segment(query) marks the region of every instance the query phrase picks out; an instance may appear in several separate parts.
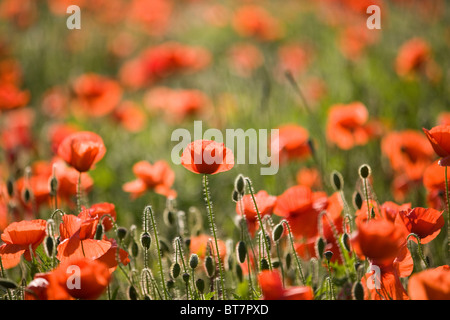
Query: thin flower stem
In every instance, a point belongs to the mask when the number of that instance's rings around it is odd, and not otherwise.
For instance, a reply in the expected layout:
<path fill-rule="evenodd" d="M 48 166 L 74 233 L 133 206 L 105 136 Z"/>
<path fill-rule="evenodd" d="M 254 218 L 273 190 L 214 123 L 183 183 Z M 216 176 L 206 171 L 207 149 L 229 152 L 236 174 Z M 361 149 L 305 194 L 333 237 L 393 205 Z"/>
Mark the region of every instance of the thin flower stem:
<path fill-rule="evenodd" d="M 168 292 L 166 286 L 162 261 L 159 242 L 158 233 L 153 213 L 151 206 L 146 207 L 148 208 L 150 215 L 152 226 L 154 233 L 157 250 L 158 260 L 159 261 L 160 273 L 164 291 L 164 296 L 167 301 L 168 297 Z"/>
<path fill-rule="evenodd" d="M 282 280 L 283 287 L 285 287 L 285 278 L 283 265 L 281 257 L 279 241 L 276 241 L 277 254 L 280 265 L 281 270 Z"/>
<path fill-rule="evenodd" d="M 80 171 L 79 174 L 77 186 L 77 208 L 79 214 L 81 211 L 81 177 L 82 173 Z"/>
<path fill-rule="evenodd" d="M 220 255 L 217 237 L 216 233 L 216 229 L 214 217 L 212 209 L 210 197 L 208 187 L 208 181 L 207 176 L 205 173 L 203 183 L 204 181 L 204 190 L 208 209 L 209 215 L 210 225 L 213 235 L 215 243 L 216 249 L 216 253 L 218 261 L 220 277 L 221 286 L 223 294 L 223 297 L 226 297 L 226 293 L 225 289 L 223 271 L 222 263 Z"/>
<path fill-rule="evenodd" d="M 413 233 L 410 233 L 407 237 L 406 241 L 408 242 L 408 241 L 410 237 L 414 237 L 417 241 L 418 245 L 418 254 L 421 259 L 424 263 L 427 269 L 429 267 L 428 263 L 423 253 L 422 246 L 420 238 L 417 234 Z"/>
<path fill-rule="evenodd" d="M 176 252 L 179 252 L 180 260 L 181 258 L 184 273 L 187 273 L 187 269 L 186 264 L 185 262 L 183 253 L 181 247 L 181 242 L 180 237 L 177 237 L 175 241 L 176 241 Z M 187 294 L 189 294 L 189 292 L 192 296 L 191 288 L 189 285 L 188 288 Z M 176 257 L 176 263 L 178 259 Z"/>
<path fill-rule="evenodd" d="M 370 221 L 371 217 L 369 202 L 369 197 L 368 193 L 367 180 L 366 178 L 363 178 L 364 193 L 365 195 L 367 205 L 368 221 Z"/>
<path fill-rule="evenodd" d="M 300 275 L 301 280 L 303 285 L 307 284 L 306 283 L 306 280 L 304 276 L 302 267 L 298 256 L 294 246 L 294 243 L 291 230 L 289 224 L 287 220 L 282 220 L 281 223 L 282 223 L 287 227 L 288 231 L 289 239 L 293 253 L 294 256 L 296 260 L 297 265 Z"/>
<path fill-rule="evenodd" d="M 264 241 L 269 265 L 269 269 L 272 270 L 272 265 L 269 248 L 270 248 L 269 241 L 268 243 L 269 239 L 266 236 L 265 228 L 264 227 L 259 210 L 255 198 L 253 189 L 252 184 L 249 178 L 247 176 L 246 181 L 248 184 L 250 193 L 255 207 L 258 218 L 259 223 L 263 234 L 263 237 Z"/>

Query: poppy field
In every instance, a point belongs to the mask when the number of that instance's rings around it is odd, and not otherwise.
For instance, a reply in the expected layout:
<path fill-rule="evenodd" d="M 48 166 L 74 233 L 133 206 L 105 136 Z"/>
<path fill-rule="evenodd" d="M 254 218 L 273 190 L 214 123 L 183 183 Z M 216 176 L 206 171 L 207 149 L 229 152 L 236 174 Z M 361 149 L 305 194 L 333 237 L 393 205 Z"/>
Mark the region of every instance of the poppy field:
<path fill-rule="evenodd" d="M 450 5 L 444 0 L 285 0 L 281 1 L 255 0 L 1 0 L 0 5 L 0 300 L 194 300 L 450 300 L 450 171 L 450 58 Z"/>

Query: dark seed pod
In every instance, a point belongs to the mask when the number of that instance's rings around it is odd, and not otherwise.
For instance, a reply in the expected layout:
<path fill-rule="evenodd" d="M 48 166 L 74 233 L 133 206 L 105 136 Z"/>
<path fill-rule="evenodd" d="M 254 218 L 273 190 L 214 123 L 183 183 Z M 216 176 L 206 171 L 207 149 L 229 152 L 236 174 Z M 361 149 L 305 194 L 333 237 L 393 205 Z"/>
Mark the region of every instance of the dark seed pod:
<path fill-rule="evenodd" d="M 196 285 L 196 287 L 200 294 L 203 294 L 204 292 L 205 287 L 205 283 L 203 279 L 199 278 L 200 279 L 197 279 L 195 283 Z"/>
<path fill-rule="evenodd" d="M 359 281 L 355 283 L 352 289 L 352 296 L 354 300 L 364 300 L 364 288 L 360 281 Z"/>
<path fill-rule="evenodd" d="M 371 172 L 371 168 L 366 164 L 364 164 L 359 167 L 359 174 L 362 179 L 366 179 L 370 176 Z"/>
<path fill-rule="evenodd" d="M 190 257 L 189 264 L 191 268 L 191 269 L 195 269 L 198 265 L 199 259 L 197 254 L 192 254 Z"/>
<path fill-rule="evenodd" d="M 237 277 L 238 277 L 239 282 L 243 282 L 243 271 L 241 266 L 239 265 L 241 264 L 236 264 L 235 268 Z"/>
<path fill-rule="evenodd" d="M 276 226 L 275 227 L 272 234 L 273 241 L 277 242 L 278 241 L 279 241 L 283 234 L 284 230 L 284 225 L 281 223 Z"/>
<path fill-rule="evenodd" d="M 375 217 L 375 209 L 373 206 L 371 209 L 371 219 L 374 219 Z"/>
<path fill-rule="evenodd" d="M 174 288 L 175 286 L 175 281 L 172 279 L 170 279 L 166 281 L 167 288 L 170 290 Z"/>
<path fill-rule="evenodd" d="M 128 232 L 126 228 L 122 227 L 118 227 L 116 233 L 117 237 L 119 240 L 123 240 L 126 236 Z"/>
<path fill-rule="evenodd" d="M 136 288 L 134 286 L 130 286 L 128 289 L 128 296 L 129 300 L 138 300 L 138 294 Z"/>
<path fill-rule="evenodd" d="M 144 295 L 144 300 L 152 300 L 151 297 L 147 294 Z"/>
<path fill-rule="evenodd" d="M 342 190 L 344 185 L 344 181 L 342 175 L 337 171 L 333 171 L 331 175 L 331 183 L 335 191 L 340 191 Z"/>
<path fill-rule="evenodd" d="M 272 245 L 270 237 L 267 233 L 265 236 L 264 244 L 267 244 L 267 251 L 270 252 L 271 248 L 271 243 Z"/>
<path fill-rule="evenodd" d="M 180 274 L 181 268 L 178 262 L 175 262 L 172 266 L 171 271 L 172 276 L 175 280 Z"/>
<path fill-rule="evenodd" d="M 206 256 L 205 259 L 204 263 L 206 272 L 209 278 L 210 278 L 214 277 L 215 271 L 214 262 L 212 257 L 210 256 Z"/>
<path fill-rule="evenodd" d="M 183 273 L 182 277 L 183 281 L 187 284 L 189 283 L 190 277 L 189 273 Z"/>
<path fill-rule="evenodd" d="M 22 196 L 24 203 L 28 204 L 30 202 L 32 195 L 31 190 L 29 188 L 25 188 L 23 191 Z"/>
<path fill-rule="evenodd" d="M 239 241 L 237 247 L 237 258 L 239 263 L 244 263 L 247 255 L 247 249 L 246 245 L 244 241 Z"/>
<path fill-rule="evenodd" d="M 353 202 L 355 209 L 360 210 L 362 206 L 363 202 L 363 201 L 362 197 L 360 193 L 356 191 L 354 194 L 353 198 Z"/>
<path fill-rule="evenodd" d="M 50 179 L 49 184 L 50 197 L 51 196 L 55 196 L 57 194 L 58 186 L 58 180 L 54 176 Z"/>
<path fill-rule="evenodd" d="M 269 270 L 270 268 L 269 264 L 267 260 L 268 259 L 262 258 L 260 264 L 261 262 L 261 270 Z"/>
<path fill-rule="evenodd" d="M 9 197 L 12 198 L 14 195 L 14 182 L 13 178 L 9 178 L 7 181 L 6 186 L 7 184 L 7 192 Z"/>
<path fill-rule="evenodd" d="M 14 282 L 8 279 L 2 278 L 0 278 L 0 287 L 2 287 L 6 289 L 14 289 L 18 288 L 18 285 Z"/>
<path fill-rule="evenodd" d="M 323 258 L 324 250 L 326 244 L 323 238 L 321 237 L 319 237 L 316 242 L 315 246 L 317 258 L 318 256 L 320 259 Z"/>
<path fill-rule="evenodd" d="M 163 214 L 163 219 L 165 223 L 168 227 L 170 227 L 174 226 L 176 218 L 176 215 L 172 210 L 166 209 Z"/>
<path fill-rule="evenodd" d="M 280 267 L 280 261 L 273 261 L 272 263 L 272 267 L 276 269 Z"/>
<path fill-rule="evenodd" d="M 237 203 L 239 201 L 240 197 L 239 193 L 235 190 L 233 190 L 232 195 L 232 200 Z"/>
<path fill-rule="evenodd" d="M 143 232 L 141 236 L 141 243 L 142 247 L 146 249 L 147 251 L 150 247 L 151 243 L 151 237 L 148 232 Z"/>

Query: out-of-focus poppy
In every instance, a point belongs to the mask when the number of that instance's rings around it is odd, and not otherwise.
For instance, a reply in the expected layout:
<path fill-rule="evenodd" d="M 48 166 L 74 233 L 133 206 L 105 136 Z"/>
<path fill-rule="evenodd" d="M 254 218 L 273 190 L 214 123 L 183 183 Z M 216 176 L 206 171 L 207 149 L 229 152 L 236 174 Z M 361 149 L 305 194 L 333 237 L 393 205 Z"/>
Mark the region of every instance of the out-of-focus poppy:
<path fill-rule="evenodd" d="M 214 256 L 216 256 L 216 248 L 214 240 L 211 236 L 204 234 L 199 234 L 201 235 L 194 236 L 190 238 L 190 243 L 189 245 L 190 253 L 196 253 L 200 259 L 204 259 L 207 254 L 208 256 L 208 250 L 212 250 L 209 253 Z M 225 261 L 226 253 L 227 253 L 226 249 L 226 245 L 224 241 L 220 239 L 217 239 L 221 261 Z"/>
<path fill-rule="evenodd" d="M 397 216 L 395 220 L 395 225 L 399 228 L 405 229 L 405 232 L 412 233 L 416 234 L 420 239 L 421 243 L 425 244 L 437 237 L 445 223 L 443 215 L 443 211 L 439 211 L 431 208 L 424 208 L 417 207 L 407 210 L 403 210 L 399 211 Z M 411 238 L 415 241 L 417 239 Z"/>
<path fill-rule="evenodd" d="M 113 116 L 123 128 L 130 132 L 138 132 L 142 130 L 145 126 L 147 122 L 147 116 L 145 112 L 132 101 L 125 101 L 119 105 L 114 111 Z"/>
<path fill-rule="evenodd" d="M 272 155 L 271 154 L 272 159 L 282 164 L 295 159 L 299 160 L 303 160 L 307 158 L 311 155 L 311 148 L 309 142 L 309 134 L 307 130 L 301 126 L 294 124 L 286 124 L 278 128 L 278 133 L 272 137 L 271 143 Z"/>
<path fill-rule="evenodd" d="M 171 17 L 173 9 L 173 5 L 172 1 L 166 0 L 132 0 L 129 6 L 129 10 L 127 14 L 127 19 L 131 25 L 133 25 L 153 36 L 161 36 L 166 30 L 168 26 L 170 17 Z"/>
<path fill-rule="evenodd" d="M 157 110 L 158 111 L 163 111 L 168 122 L 177 123 L 184 120 L 187 116 L 199 115 L 207 111 L 211 105 L 211 101 L 202 91 L 193 89 L 172 89 L 165 87 L 155 87 L 148 91 L 145 96 L 145 103 L 147 108 L 151 111 Z"/>
<path fill-rule="evenodd" d="M 297 184 L 306 186 L 312 189 L 318 189 L 322 188 L 322 183 L 320 173 L 316 168 L 302 168 L 297 172 L 296 176 L 296 180 Z"/>
<path fill-rule="evenodd" d="M 294 43 L 281 46 L 277 52 L 278 63 L 276 72 L 284 77 L 285 72 L 289 71 L 294 77 L 305 72 L 312 59 L 311 49 L 305 45 L 303 45 Z"/>
<path fill-rule="evenodd" d="M 445 166 L 450 166 L 450 125 L 440 125 L 428 130 L 423 127 L 423 130 L 435 152 L 441 158 L 438 165 Z"/>
<path fill-rule="evenodd" d="M 44 92 L 42 99 L 41 106 L 43 113 L 50 117 L 59 119 L 64 118 L 69 114 L 69 94 L 68 90 L 64 87 L 60 86 L 51 87 L 51 88 Z"/>
<path fill-rule="evenodd" d="M 102 138 L 93 132 L 85 131 L 81 131 L 72 134 L 65 138 L 60 144 L 58 148 L 58 155 L 65 161 L 79 172 L 81 173 L 90 170 L 92 166 L 102 159 L 106 152 L 106 150 Z"/>
<path fill-rule="evenodd" d="M 240 216 L 244 215 L 247 222 L 248 230 L 253 237 L 259 225 L 258 217 L 254 203 L 251 195 L 245 195 L 240 202 L 236 203 L 236 211 Z M 269 195 L 264 189 L 254 195 L 255 199 L 261 218 L 268 215 L 271 215 L 275 206 L 278 197 Z"/>
<path fill-rule="evenodd" d="M 344 28 L 344 30 L 340 33 L 338 41 L 340 50 L 346 59 L 354 61 L 360 59 L 363 54 L 365 49 L 377 42 L 379 37 L 379 33 L 374 30 L 368 29 L 365 24 L 357 24 L 353 25 L 350 25 Z"/>
<path fill-rule="evenodd" d="M 77 126 L 63 123 L 59 123 L 57 124 L 53 124 L 50 128 L 49 126 L 48 134 L 48 138 L 50 142 L 51 149 L 54 154 L 57 154 L 58 148 L 60 144 L 65 138 L 74 133 L 80 131 Z"/>
<path fill-rule="evenodd" d="M 261 288 L 264 300 L 313 300 L 314 294 L 312 288 L 308 286 L 299 286 L 284 288 L 281 279 L 280 274 L 276 271 L 264 270 L 258 274 L 258 281 Z"/>
<path fill-rule="evenodd" d="M 234 164 L 234 157 L 233 152 L 222 143 L 210 140 L 196 140 L 188 145 L 184 150 L 181 157 L 181 164 L 190 171 L 199 174 L 215 174 L 227 171 L 233 168 Z"/>
<path fill-rule="evenodd" d="M 12 84 L 6 83 L 0 85 L 0 111 L 9 110 L 18 108 L 23 107 L 27 105 L 30 99 L 30 93 L 27 91 L 23 91 L 18 88 Z"/>
<path fill-rule="evenodd" d="M 276 19 L 263 7 L 256 5 L 245 5 L 238 8 L 234 14 L 232 24 L 237 33 L 242 36 L 249 37 L 254 37 L 257 39 L 264 41 L 272 41 L 281 38 L 284 32 L 280 22 Z"/>
<path fill-rule="evenodd" d="M 369 123 L 369 114 L 365 105 L 360 102 L 355 102 L 348 104 L 337 104 L 330 107 L 329 112 L 326 131 L 326 135 L 329 142 L 336 144 L 340 149 L 348 150 L 358 145 L 364 145 L 377 134 L 377 128 Z"/>
<path fill-rule="evenodd" d="M 26 260 L 31 261 L 31 256 L 44 239 L 46 235 L 46 228 L 47 222 L 44 220 L 38 219 L 29 221 L 25 220 L 11 223 L 2 233 L 1 238 L 4 244 L 0 246 L 0 256 L 2 260 L 3 266 L 6 270 L 12 268 L 18 265 L 23 254 Z M 33 253 L 29 250 L 33 250 Z"/>
<path fill-rule="evenodd" d="M 0 17 L 7 20 L 12 22 L 16 27 L 24 29 L 29 27 L 37 20 L 38 14 L 37 5 L 35 1 L 31 0 L 24 0 L 23 2 L 19 3 L 13 0 L 4 0 L 0 5 Z"/>
<path fill-rule="evenodd" d="M 409 297 L 413 300 L 450 300 L 450 267 L 447 265 L 443 265 L 435 268 L 429 269 L 413 274 L 408 281 L 408 289 Z"/>
<path fill-rule="evenodd" d="M 228 58 L 230 66 L 233 72 L 239 76 L 244 77 L 250 77 L 256 69 L 260 67 L 264 61 L 264 57 L 258 47 L 249 43 L 240 43 L 232 45 L 228 52 Z"/>
<path fill-rule="evenodd" d="M 427 192 L 427 205 L 437 210 L 443 210 L 446 204 L 445 199 L 445 168 L 439 165 L 439 160 L 432 163 L 424 172 L 423 179 L 423 184 Z M 450 186 L 450 176 L 447 176 L 448 183 Z"/>
<path fill-rule="evenodd" d="M 117 81 L 108 78 L 98 74 L 90 73 L 88 74 L 84 74 L 77 78 L 73 84 L 73 88 L 76 96 L 74 101 L 72 103 L 72 111 L 76 114 L 86 115 L 90 117 L 102 117 L 112 112 L 116 108 L 120 101 L 122 96 L 122 90 Z"/>
<path fill-rule="evenodd" d="M 157 193 L 172 198 L 176 197 L 177 193 L 171 188 L 175 179 L 175 174 L 168 164 L 164 161 L 160 160 L 152 164 L 146 161 L 138 161 L 133 167 L 133 171 L 137 179 L 126 183 L 123 186 L 123 190 L 130 193 L 133 198 L 141 197 L 147 190 L 153 190 Z"/>
<path fill-rule="evenodd" d="M 433 156 L 433 151 L 427 140 L 420 132 L 412 130 L 406 130 L 401 132 L 391 132 L 384 136 L 381 143 L 381 149 L 384 155 L 388 158 L 392 168 L 396 174 L 405 174 L 410 180 L 414 181 L 421 180 L 424 171 L 428 165 L 432 162 Z"/>
<path fill-rule="evenodd" d="M 450 112 L 440 112 L 437 118 L 437 125 L 450 125 Z"/>

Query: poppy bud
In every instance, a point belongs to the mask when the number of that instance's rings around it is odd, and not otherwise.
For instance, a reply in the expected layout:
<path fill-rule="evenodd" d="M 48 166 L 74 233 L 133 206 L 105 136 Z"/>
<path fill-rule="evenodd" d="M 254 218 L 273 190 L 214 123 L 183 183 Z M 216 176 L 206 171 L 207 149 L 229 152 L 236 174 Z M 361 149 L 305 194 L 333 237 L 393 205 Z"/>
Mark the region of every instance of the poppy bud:
<path fill-rule="evenodd" d="M 243 271 L 241 266 L 239 265 L 241 264 L 236 264 L 236 274 L 239 280 L 239 282 L 243 282 Z"/>
<path fill-rule="evenodd" d="M 144 300 L 151 300 L 151 297 L 147 294 L 144 295 Z"/>
<path fill-rule="evenodd" d="M 148 232 L 143 232 L 141 236 L 141 243 L 142 247 L 146 249 L 147 251 L 150 247 L 151 243 L 151 237 Z"/>
<path fill-rule="evenodd" d="M 196 254 L 192 254 L 190 257 L 189 264 L 191 268 L 191 269 L 195 269 L 198 265 L 199 259 L 198 260 L 198 255 Z"/>
<path fill-rule="evenodd" d="M 172 227 L 175 223 L 175 214 L 172 210 L 166 209 L 163 213 L 163 219 L 165 223 L 168 227 Z"/>
<path fill-rule="evenodd" d="M 272 237 L 275 242 L 279 241 L 283 234 L 284 230 L 284 225 L 281 223 L 276 226 L 275 227 L 273 231 Z"/>
<path fill-rule="evenodd" d="M 240 195 L 244 195 L 245 191 L 245 183 L 244 176 L 241 174 L 239 174 L 236 179 L 235 182 L 235 189 Z"/>
<path fill-rule="evenodd" d="M 343 189 L 344 183 L 344 181 L 342 175 L 337 171 L 333 171 L 331 177 L 331 183 L 335 191 L 339 191 Z"/>
<path fill-rule="evenodd" d="M 270 251 L 271 249 L 271 240 L 269 235 L 267 233 L 265 236 L 264 244 L 267 244 L 267 251 Z"/>
<path fill-rule="evenodd" d="M 102 223 L 98 223 L 96 230 L 96 232 L 94 238 L 96 240 L 101 240 L 103 236 L 104 231 L 104 227 L 103 227 Z"/>
<path fill-rule="evenodd" d="M 120 228 L 117 228 L 116 234 L 119 240 L 123 240 L 126 236 L 127 234 L 127 229 L 123 227 L 118 227 Z"/>
<path fill-rule="evenodd" d="M 181 270 L 181 268 L 178 262 L 176 262 L 172 265 L 171 272 L 172 276 L 175 280 L 179 275 Z"/>
<path fill-rule="evenodd" d="M 352 295 L 354 300 L 364 300 L 364 288 L 360 281 L 359 281 L 355 283 L 352 289 Z"/>
<path fill-rule="evenodd" d="M 0 280 L 0 287 L 2 287 L 6 289 L 17 289 L 18 287 L 18 285 L 14 282 L 8 279 L 2 278 Z"/>
<path fill-rule="evenodd" d="M 291 254 L 289 253 L 287 253 L 285 257 L 286 269 L 289 270 L 291 266 L 292 260 Z"/>
<path fill-rule="evenodd" d="M 47 236 L 45 239 L 44 245 L 45 251 L 47 255 L 49 258 L 53 257 L 53 251 L 55 247 L 55 241 L 51 236 Z"/>
<path fill-rule="evenodd" d="M 22 196 L 22 200 L 23 198 L 24 203 L 28 204 L 30 202 L 32 195 L 31 190 L 29 188 L 25 188 L 23 191 Z"/>
<path fill-rule="evenodd" d="M 203 279 L 199 278 L 198 280 L 197 278 L 195 285 L 196 283 L 196 287 L 200 294 L 203 294 L 205 287 L 205 283 Z"/>
<path fill-rule="evenodd" d="M 174 288 L 175 287 L 175 283 L 172 279 L 168 279 L 170 280 L 167 280 L 166 284 L 168 289 L 170 290 Z"/>
<path fill-rule="evenodd" d="M 13 178 L 9 178 L 7 181 L 7 192 L 9 197 L 13 197 L 14 193 L 14 183 Z"/>
<path fill-rule="evenodd" d="M 321 258 L 323 257 L 324 249 L 326 244 L 323 238 L 321 237 L 319 237 L 316 242 L 315 246 L 316 252 L 317 257 Z"/>
<path fill-rule="evenodd" d="M 349 236 L 347 233 L 344 233 L 342 236 L 342 242 L 346 250 L 349 251 L 351 250 Z"/>
<path fill-rule="evenodd" d="M 139 252 L 139 247 L 136 241 L 132 241 L 131 246 L 131 254 L 135 259 L 138 256 Z"/>
<path fill-rule="evenodd" d="M 327 261 L 330 262 L 331 259 L 333 255 L 333 252 L 331 251 L 327 251 L 323 253 L 325 254 L 324 255 Z"/>
<path fill-rule="evenodd" d="M 272 263 L 272 267 L 276 269 L 280 267 L 280 261 L 273 261 Z"/>
<path fill-rule="evenodd" d="M 186 285 L 187 283 L 188 285 L 190 278 L 190 277 L 189 273 L 183 273 L 182 278 Z"/>
<path fill-rule="evenodd" d="M 233 190 L 232 195 L 232 199 L 234 202 L 238 202 L 239 200 L 240 195 L 239 194 L 236 190 Z"/>
<path fill-rule="evenodd" d="M 371 209 L 371 219 L 375 218 L 375 210 L 373 206 Z"/>
<path fill-rule="evenodd" d="M 365 164 L 364 164 L 359 167 L 359 174 L 362 179 L 366 179 L 370 176 L 371 172 L 371 169 L 369 165 Z"/>
<path fill-rule="evenodd" d="M 245 242 L 241 241 L 239 241 L 237 247 L 237 258 L 239 262 L 240 263 L 244 263 L 246 258 L 247 252 L 247 248 Z"/>
<path fill-rule="evenodd" d="M 128 296 L 129 300 L 138 300 L 138 295 L 137 291 L 135 287 L 131 285 L 128 289 Z"/>
<path fill-rule="evenodd" d="M 205 259 L 204 263 L 206 271 L 207 274 L 209 278 L 210 278 L 214 277 L 215 271 L 214 262 L 212 257 L 210 256 L 206 256 Z"/>
<path fill-rule="evenodd" d="M 163 256 L 165 254 L 163 253 L 169 252 L 169 247 L 166 242 L 167 241 L 165 241 L 161 239 L 159 239 L 160 247 L 160 251 Z"/>
<path fill-rule="evenodd" d="M 355 209 L 360 210 L 362 206 L 363 202 L 363 201 L 362 197 L 360 193 L 356 191 L 354 194 L 353 198 L 353 202 Z"/>
<path fill-rule="evenodd" d="M 262 258 L 261 261 L 261 270 L 269 270 L 270 268 L 269 264 L 267 260 L 268 259 Z"/>
<path fill-rule="evenodd" d="M 51 196 L 55 196 L 57 194 L 58 186 L 58 181 L 54 175 L 50 180 L 49 182 L 49 186 L 50 194 Z"/>

